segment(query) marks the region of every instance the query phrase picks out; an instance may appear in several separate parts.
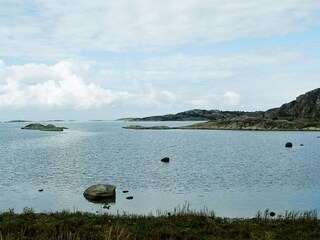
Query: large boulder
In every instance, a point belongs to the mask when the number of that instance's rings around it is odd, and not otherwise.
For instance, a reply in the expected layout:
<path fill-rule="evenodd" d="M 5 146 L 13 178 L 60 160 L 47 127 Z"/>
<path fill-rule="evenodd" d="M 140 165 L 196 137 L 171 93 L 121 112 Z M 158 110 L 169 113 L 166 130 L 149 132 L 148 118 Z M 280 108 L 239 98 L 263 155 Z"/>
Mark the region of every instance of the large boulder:
<path fill-rule="evenodd" d="M 112 185 L 106 184 L 96 184 L 98 185 L 93 185 L 89 187 L 85 190 L 83 194 L 85 198 L 91 201 L 95 201 L 106 200 L 111 199 L 109 200 L 115 199 L 116 192 L 115 191 L 116 187 Z"/>

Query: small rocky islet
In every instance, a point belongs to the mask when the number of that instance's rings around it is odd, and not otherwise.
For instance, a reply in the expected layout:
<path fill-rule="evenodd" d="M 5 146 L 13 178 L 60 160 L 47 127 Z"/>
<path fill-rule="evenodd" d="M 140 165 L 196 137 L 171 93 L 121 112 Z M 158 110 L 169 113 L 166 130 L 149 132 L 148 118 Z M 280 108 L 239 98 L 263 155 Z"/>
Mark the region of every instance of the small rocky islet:
<path fill-rule="evenodd" d="M 23 129 L 28 130 L 32 130 L 49 131 L 63 131 L 65 129 L 69 129 L 66 127 L 58 127 L 52 124 L 45 125 L 38 123 L 31 123 L 33 124 L 29 124 L 24 127 L 20 128 Z"/>

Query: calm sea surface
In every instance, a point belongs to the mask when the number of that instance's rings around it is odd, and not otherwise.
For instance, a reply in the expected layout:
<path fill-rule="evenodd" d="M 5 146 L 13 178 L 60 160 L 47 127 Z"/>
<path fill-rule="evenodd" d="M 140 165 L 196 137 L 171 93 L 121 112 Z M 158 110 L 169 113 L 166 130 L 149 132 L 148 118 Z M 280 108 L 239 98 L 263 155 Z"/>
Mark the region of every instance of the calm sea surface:
<path fill-rule="evenodd" d="M 278 213 L 283 213 L 287 210 L 320 210 L 320 137 L 320 132 L 274 132 L 240 131 L 188 130 L 128 130 L 121 127 L 132 124 L 123 122 L 59 122 L 54 125 L 69 127 L 63 132 L 44 132 L 19 129 L 26 123 L 0 123 L 0 211 L 14 210 L 20 213 L 24 207 L 31 207 L 37 212 L 48 212 L 60 210 L 118 213 L 156 214 L 158 210 L 170 212 L 176 207 L 188 204 L 192 210 L 208 209 L 223 217 L 252 217 L 260 210 L 269 209 Z M 88 202 L 83 196 L 83 191 L 89 186 L 98 183 L 108 183 L 116 186 L 116 202 L 112 204 L 110 209 L 105 209 L 102 204 Z M 177 126 L 190 124 L 185 122 L 172 122 L 165 125 Z M 164 157 L 170 157 L 170 163 L 163 163 L 159 160 Z M 283 147 L 288 140 L 294 144 L 293 148 Z M 141 123 L 145 125 L 159 125 L 159 123 Z M 127 200 L 126 196 L 133 196 L 133 200 Z"/>

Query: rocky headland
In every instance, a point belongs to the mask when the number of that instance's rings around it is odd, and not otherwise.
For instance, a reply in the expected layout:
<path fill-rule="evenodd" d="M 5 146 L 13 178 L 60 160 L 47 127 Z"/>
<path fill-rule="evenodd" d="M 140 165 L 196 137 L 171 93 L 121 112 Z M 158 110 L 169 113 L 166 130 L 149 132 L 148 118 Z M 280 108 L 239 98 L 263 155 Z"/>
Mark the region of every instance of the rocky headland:
<path fill-rule="evenodd" d="M 124 128 L 135 129 L 211 129 L 234 130 L 304 130 L 308 131 L 313 130 L 320 131 L 320 87 L 299 96 L 296 99 L 277 108 L 270 109 L 266 111 L 249 112 L 233 111 L 205 110 L 195 109 L 175 114 L 171 114 L 160 116 L 154 116 L 142 118 L 132 118 L 131 121 L 207 121 L 186 126 L 169 128 L 171 127 L 161 126 L 146 127 L 138 125 L 132 125 Z"/>

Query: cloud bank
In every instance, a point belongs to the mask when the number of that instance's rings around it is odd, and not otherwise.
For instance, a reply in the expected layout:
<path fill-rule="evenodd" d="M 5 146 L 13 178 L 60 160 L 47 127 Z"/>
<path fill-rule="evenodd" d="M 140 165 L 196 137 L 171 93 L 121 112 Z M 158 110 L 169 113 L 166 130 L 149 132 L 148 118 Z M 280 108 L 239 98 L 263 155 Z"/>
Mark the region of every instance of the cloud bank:
<path fill-rule="evenodd" d="M 194 84 L 181 86 L 176 88 L 170 87 L 165 82 L 170 82 L 174 76 L 177 83 L 186 78 L 188 73 L 178 74 L 173 74 L 169 79 L 160 77 L 156 78 L 163 73 L 160 71 L 151 72 L 143 68 L 138 71 L 125 73 L 128 78 L 127 82 L 123 80 L 121 73 L 116 79 L 114 71 L 92 71 L 91 66 L 85 63 L 71 60 L 66 60 L 50 65 L 33 63 L 29 64 L 6 66 L 2 60 L 0 63 L 0 108 L 27 109 L 66 110 L 70 109 L 75 110 L 80 110 L 101 109 L 113 106 L 120 107 L 125 106 L 140 109 L 162 109 L 167 110 L 175 107 L 180 104 L 181 108 L 192 107 L 199 107 L 210 106 L 210 101 L 218 105 L 221 104 L 235 106 L 239 104 L 239 94 L 229 91 L 213 97 L 203 96 L 195 92 L 194 96 L 189 96 L 190 88 L 194 88 Z M 107 83 L 113 81 L 120 82 L 127 87 L 121 87 L 128 90 L 111 89 L 107 87 Z M 133 82 L 131 81 L 134 76 L 138 76 L 139 81 Z M 210 73 L 203 73 L 209 75 L 210 79 Z M 101 77 L 105 81 L 100 81 Z M 205 88 L 212 86 L 202 86 Z M 217 73 L 219 78 L 221 74 Z M 203 106 L 199 103 L 205 103 Z M 164 83 L 163 87 L 160 83 Z"/>
<path fill-rule="evenodd" d="M 31 1 L 5 0 L 0 2 L 0 60 L 0 101 L 0 109 L 30 109 L 42 111 L 71 110 L 78 112 L 97 110 L 113 112 L 113 116 L 127 117 L 127 113 L 136 116 L 170 113 L 196 108 L 231 110 L 265 110 L 291 100 L 298 95 L 319 86 L 320 74 L 319 70 L 320 60 L 319 52 L 320 2 L 312 0 L 245 0 L 241 1 L 205 0 L 187 0 L 182 2 L 177 0 L 138 0 L 134 1 L 126 0 L 112 1 L 88 0 L 37 0 Z"/>
<path fill-rule="evenodd" d="M 151 0 L 138 0 L 134 1 L 124 0 L 115 1 L 85 0 L 73 0 L 45 1 L 38 0 L 34 1 L 5 1 L 1 3 L 0 28 L 1 43 L 0 52 L 7 56 L 15 56 L 53 58 L 70 57 L 88 51 L 139 51 L 158 50 L 191 44 L 204 44 L 272 36 L 282 36 L 292 33 L 304 31 L 319 24 L 320 5 L 318 1 L 308 0 L 267 0 L 257 1 L 253 0 L 235 1 L 209 0 L 200 1 L 196 0 L 187 0 L 183 2 L 176 0 L 155 1 Z"/>
<path fill-rule="evenodd" d="M 73 65 L 71 62 L 63 61 L 50 66 L 42 64 L 29 64 L 18 66 L 6 66 L 2 63 L 0 66 L 0 107 L 12 107 L 16 108 L 33 107 L 59 109 L 76 109 L 83 110 L 95 108 L 99 108 L 110 105 L 122 99 L 128 98 L 128 92 L 118 92 L 99 87 L 93 83 L 88 83 L 72 69 Z"/>

